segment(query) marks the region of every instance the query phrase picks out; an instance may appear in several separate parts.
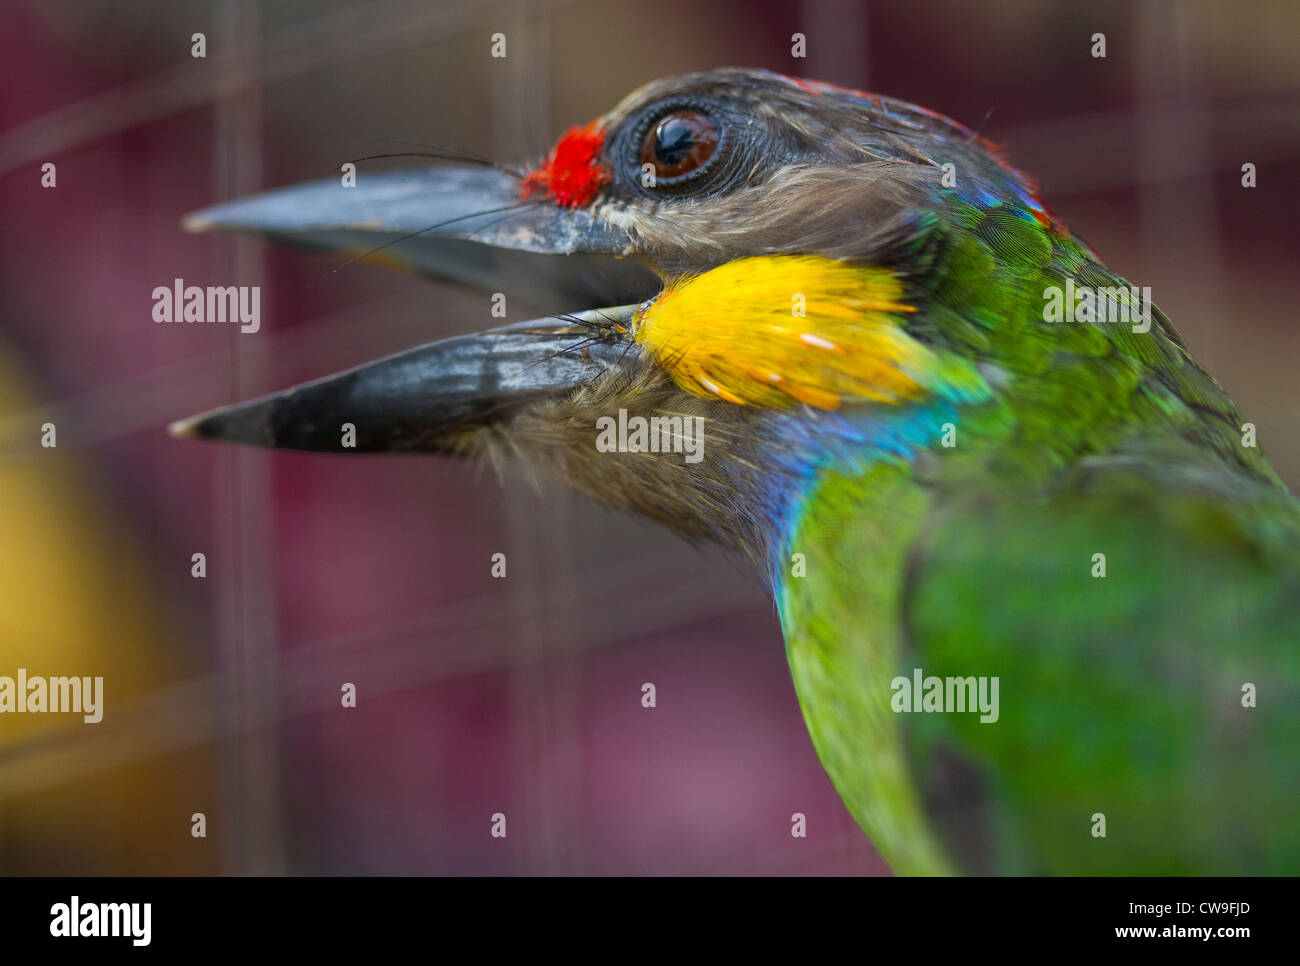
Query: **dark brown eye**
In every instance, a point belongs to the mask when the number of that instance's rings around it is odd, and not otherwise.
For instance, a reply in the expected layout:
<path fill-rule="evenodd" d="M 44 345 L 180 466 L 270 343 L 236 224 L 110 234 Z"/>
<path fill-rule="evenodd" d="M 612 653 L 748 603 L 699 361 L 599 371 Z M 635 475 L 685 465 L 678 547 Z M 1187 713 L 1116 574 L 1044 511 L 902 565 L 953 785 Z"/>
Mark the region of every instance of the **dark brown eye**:
<path fill-rule="evenodd" d="M 706 116 L 696 111 L 679 110 L 665 116 L 648 130 L 642 143 L 639 162 L 653 165 L 656 179 L 669 179 L 676 178 L 696 170 L 713 156 L 718 144 L 718 131 Z"/>

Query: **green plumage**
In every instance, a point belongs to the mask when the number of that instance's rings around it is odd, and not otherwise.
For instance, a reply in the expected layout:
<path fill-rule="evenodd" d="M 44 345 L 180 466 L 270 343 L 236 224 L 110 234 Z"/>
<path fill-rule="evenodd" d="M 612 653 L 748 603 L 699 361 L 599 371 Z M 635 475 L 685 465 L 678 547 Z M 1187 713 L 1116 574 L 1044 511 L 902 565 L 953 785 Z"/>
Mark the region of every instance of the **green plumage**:
<path fill-rule="evenodd" d="M 908 330 L 980 364 L 998 388 L 958 416 L 954 448 L 930 444 L 912 460 L 880 455 L 823 478 L 802 505 L 787 550 L 805 555 L 807 575 L 780 579 L 778 596 L 795 683 L 817 750 L 850 809 L 894 868 L 899 872 L 1146 873 L 1275 873 L 1300 870 L 1300 833 L 1290 812 L 1300 797 L 1300 666 L 1295 647 L 1300 601 L 1300 512 L 1256 448 L 1244 446 L 1241 419 L 1221 388 L 1194 362 L 1166 319 L 1157 312 L 1149 334 L 1124 326 L 1043 322 L 1044 289 L 1056 285 L 1127 286 L 1068 235 L 1005 208 L 982 209 L 952 201 L 939 257 L 921 283 L 923 305 Z M 891 680 L 920 667 L 927 677 L 998 676 L 1001 716 L 989 724 L 970 713 L 898 713 L 891 709 Z M 1257 706 L 1243 707 L 1243 689 L 1257 689 Z M 1097 554 L 1104 554 L 1105 576 L 1095 576 Z"/>

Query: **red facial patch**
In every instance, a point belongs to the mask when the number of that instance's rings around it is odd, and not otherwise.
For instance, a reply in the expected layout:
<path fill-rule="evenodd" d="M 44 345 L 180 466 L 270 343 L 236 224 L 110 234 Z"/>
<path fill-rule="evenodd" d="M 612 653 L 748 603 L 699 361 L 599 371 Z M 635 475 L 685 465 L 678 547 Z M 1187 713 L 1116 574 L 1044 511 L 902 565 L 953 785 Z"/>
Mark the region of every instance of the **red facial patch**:
<path fill-rule="evenodd" d="M 601 186 L 609 181 L 609 172 L 599 163 L 599 153 L 606 137 L 597 120 L 583 127 L 574 127 L 564 134 L 540 168 L 526 175 L 521 183 L 520 194 L 524 200 L 542 191 L 557 204 L 567 207 L 585 206 L 592 200 Z"/>

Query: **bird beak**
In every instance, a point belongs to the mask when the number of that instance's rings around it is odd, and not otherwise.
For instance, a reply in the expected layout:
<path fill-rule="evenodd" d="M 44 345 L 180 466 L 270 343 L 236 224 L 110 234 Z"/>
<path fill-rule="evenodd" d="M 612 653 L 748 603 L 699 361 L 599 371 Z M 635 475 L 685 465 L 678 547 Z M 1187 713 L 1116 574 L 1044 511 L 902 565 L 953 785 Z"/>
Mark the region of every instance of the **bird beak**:
<path fill-rule="evenodd" d="M 506 416 L 527 403 L 569 392 L 624 364 L 634 347 L 611 338 L 590 343 L 591 331 L 582 321 L 603 327 L 630 323 L 635 305 L 559 318 L 545 318 L 427 344 L 252 401 L 211 411 L 171 425 L 170 430 L 175 436 L 217 439 L 267 447 L 330 452 L 445 452 L 453 450 L 462 433 Z"/>
<path fill-rule="evenodd" d="M 450 166 L 421 171 L 360 175 L 354 188 L 335 180 L 301 185 L 215 206 L 187 216 L 182 224 L 189 231 L 231 230 L 251 233 L 299 247 L 361 254 L 381 248 L 386 259 L 421 273 L 491 291 L 517 292 L 551 312 L 587 309 L 428 344 L 262 398 L 205 413 L 173 424 L 171 434 L 291 449 L 336 452 L 450 452 L 464 433 L 505 417 L 527 403 L 572 392 L 612 369 L 635 363 L 638 349 L 626 337 L 635 303 L 654 294 L 660 286 L 651 271 L 625 256 L 631 249 L 629 236 L 583 208 L 565 208 L 543 200 L 520 202 L 519 180 L 492 168 Z"/>

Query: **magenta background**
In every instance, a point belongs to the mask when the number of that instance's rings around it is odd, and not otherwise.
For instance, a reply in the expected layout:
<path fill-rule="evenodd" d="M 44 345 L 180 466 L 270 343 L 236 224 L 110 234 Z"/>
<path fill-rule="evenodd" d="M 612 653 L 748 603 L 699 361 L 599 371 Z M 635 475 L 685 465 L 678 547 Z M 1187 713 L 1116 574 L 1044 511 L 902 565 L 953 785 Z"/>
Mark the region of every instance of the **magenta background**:
<path fill-rule="evenodd" d="M 1295 61 L 1259 52 L 1257 39 L 1296 28 L 1294 8 L 1262 3 L 1238 25 L 1230 7 L 1166 28 L 1172 7 L 1141 15 L 1124 4 L 923 4 L 668 4 L 444 5 L 445 21 L 374 40 L 366 24 L 428 15 L 429 6 L 386 2 L 270 79 L 254 54 L 192 100 L 135 112 L 176 92 L 192 71 L 218 75 L 217 54 L 347 12 L 343 4 L 71 4 L 9 1 L 0 8 L 0 175 L 0 334 L 47 402 L 61 408 L 94 472 L 85 483 L 147 542 L 165 595 L 188 622 L 175 647 L 196 675 L 246 658 L 267 671 L 247 735 L 193 749 L 216 788 L 211 839 L 168 860 L 171 871 L 381 873 L 885 873 L 817 764 L 793 696 L 773 606 L 736 563 L 600 509 L 550 484 L 539 493 L 466 465 L 416 458 L 349 459 L 230 450 L 168 439 L 169 420 L 335 370 L 402 347 L 490 325 L 482 298 L 363 263 L 313 285 L 335 263 L 244 241 L 182 235 L 181 214 L 236 194 L 327 174 L 390 137 L 430 138 L 513 159 L 539 152 L 559 130 L 604 111 L 635 85 L 659 75 L 735 63 L 770 67 L 910 98 L 979 128 L 1043 183 L 1045 200 L 1134 284 L 1146 284 L 1259 429 L 1279 470 L 1300 479 L 1293 296 L 1294 208 L 1299 172 Z M 151 290 L 178 276 L 193 284 L 261 284 L 263 332 L 153 324 Z M 132 872 L 155 843 L 129 838 L 101 854 L 0 846 L 4 872 Z M 488 34 L 502 28 L 510 37 L 513 76 L 487 58 Z M 47 118 L 72 106 L 91 133 L 69 137 Z M 188 574 L 193 549 L 209 552 L 209 580 L 198 587 Z M 1091 32 L 1106 30 L 1112 55 L 1103 63 L 1086 56 Z M 1237 188 L 1241 159 L 1261 164 L 1260 190 Z M 93 787 L 68 789 L 70 813 L 97 808 Z M 339 681 L 358 684 L 359 708 L 337 708 Z M 791 61 L 788 37 L 808 31 L 809 61 Z M 58 163 L 58 189 L 39 188 L 40 160 Z M 189 58 L 189 34 L 207 31 L 209 59 Z M 490 555 L 508 553 L 508 580 L 489 577 Z M 507 813 L 509 838 L 489 838 L 490 814 Z M 808 839 L 789 836 L 793 811 L 808 815 Z M 27 159 L 24 146 L 47 136 L 58 149 Z M 639 707 L 643 681 L 657 684 L 658 708 Z M 31 803 L 4 801 L 11 829 Z M 527 318 L 522 298 L 511 297 L 511 319 Z"/>

